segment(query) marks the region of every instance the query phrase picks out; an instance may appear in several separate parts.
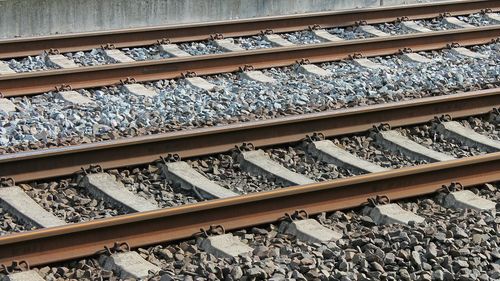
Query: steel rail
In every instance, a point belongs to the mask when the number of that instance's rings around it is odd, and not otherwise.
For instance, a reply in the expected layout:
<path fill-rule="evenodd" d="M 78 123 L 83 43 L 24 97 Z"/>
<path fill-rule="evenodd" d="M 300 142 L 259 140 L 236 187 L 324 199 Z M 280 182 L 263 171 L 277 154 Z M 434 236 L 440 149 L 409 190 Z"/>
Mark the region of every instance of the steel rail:
<path fill-rule="evenodd" d="M 238 229 L 277 221 L 286 214 L 298 209 L 303 209 L 312 214 L 356 207 L 366 202 L 367 198 L 379 195 L 386 195 L 392 200 L 424 195 L 435 192 L 444 185 L 448 185 L 453 181 L 458 181 L 466 187 L 500 180 L 500 152 L 489 154 L 417 166 L 329 181 L 224 199 L 210 201 L 155 211 L 126 215 L 89 222 L 10 235 L 0 237 L 0 263 L 9 264 L 14 260 L 26 260 L 32 265 L 41 265 L 94 255 L 103 250 L 105 245 L 110 246 L 116 241 L 126 242 L 132 247 L 142 247 L 191 237 L 201 229 L 214 224 L 223 225 L 226 230 Z"/>
<path fill-rule="evenodd" d="M 72 146 L 0 155 L 0 177 L 10 177 L 20 182 L 70 175 L 92 164 L 98 164 L 106 169 L 150 163 L 169 153 L 177 153 L 182 157 L 194 157 L 217 153 L 226 152 L 245 142 L 251 142 L 257 147 L 261 147 L 301 141 L 307 133 L 322 132 L 328 137 L 364 132 L 381 123 L 388 123 L 394 126 L 411 125 L 428 122 L 436 116 L 448 114 L 455 118 L 488 113 L 495 107 L 500 107 L 500 89 L 489 89 L 479 91 L 455 94 L 446 96 L 430 97 L 406 101 L 307 114 L 260 121 L 247 122 L 215 127 L 185 130 L 153 135 L 122 139 Z"/>
<path fill-rule="evenodd" d="M 312 13 L 293 15 L 256 18 L 252 19 L 221 21 L 205 23 L 187 24 L 125 29 L 118 30 L 80 33 L 8 39 L 0 39 L 0 59 L 41 54 L 44 50 L 57 49 L 62 52 L 69 52 L 89 50 L 110 43 L 118 47 L 130 47 L 150 45 L 155 43 L 163 38 L 167 38 L 174 43 L 180 42 L 206 40 L 216 33 L 220 33 L 228 37 L 257 35 L 264 30 L 271 29 L 277 33 L 297 31 L 306 29 L 311 26 L 318 25 L 324 28 L 353 25 L 357 22 L 364 21 L 371 24 L 394 21 L 399 18 L 418 19 L 432 18 L 446 13 L 454 16 L 473 13 L 488 9 L 495 11 L 500 10 L 500 0 L 471 0 L 469 1 L 451 1 L 439 3 L 429 3 L 390 7 L 359 9 L 343 11 Z"/>
<path fill-rule="evenodd" d="M 50 91 L 64 84 L 69 85 L 74 89 L 113 85 L 120 83 L 128 77 L 133 77 L 137 82 L 179 78 L 187 72 L 195 72 L 199 75 L 207 75 L 238 71 L 246 65 L 250 64 L 257 69 L 288 66 L 296 63 L 300 60 L 306 58 L 312 63 L 316 63 L 348 59 L 354 54 L 361 54 L 368 57 L 374 56 L 398 54 L 403 48 L 410 48 L 414 51 L 423 51 L 447 48 L 450 43 L 457 43 L 463 46 L 467 46 L 488 43 L 500 37 L 500 25 L 489 26 L 403 35 L 355 40 L 347 40 L 343 42 L 322 43 L 306 45 L 224 53 L 183 58 L 173 58 L 149 61 L 122 63 L 107 65 L 14 74 L 0 76 L 0 91 L 6 97 L 29 95 Z"/>

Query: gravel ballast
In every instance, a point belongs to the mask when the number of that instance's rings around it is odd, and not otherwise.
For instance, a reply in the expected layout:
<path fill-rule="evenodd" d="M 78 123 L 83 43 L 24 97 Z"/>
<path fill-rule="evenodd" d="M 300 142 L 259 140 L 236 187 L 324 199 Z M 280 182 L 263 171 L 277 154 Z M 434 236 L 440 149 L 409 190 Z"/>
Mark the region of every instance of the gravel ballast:
<path fill-rule="evenodd" d="M 361 68 L 347 61 L 327 63 L 320 65 L 332 72 L 332 76 L 323 78 L 298 74 L 293 67 L 263 70 L 278 81 L 274 86 L 240 79 L 238 75 L 232 73 L 205 77 L 210 82 L 218 86 L 216 91 L 210 94 L 193 89 L 182 80 L 161 81 L 145 83 L 146 87 L 156 90 L 160 94 L 153 98 L 136 97 L 125 93 L 120 86 L 78 91 L 96 102 L 96 106 L 81 106 L 69 105 L 55 99 L 55 93 L 11 99 L 19 108 L 18 112 L 0 116 L 0 153 L 10 153 L 15 151 L 93 142 L 103 140 L 173 131 L 184 129 L 227 124 L 350 107 L 395 101 L 483 88 L 491 88 L 496 82 L 500 73 L 498 47 L 498 43 L 471 48 L 490 57 L 479 60 L 456 56 L 447 50 L 422 54 L 434 60 L 432 64 L 415 64 L 406 62 L 395 56 L 371 59 L 388 67 L 388 70 L 374 70 Z"/>

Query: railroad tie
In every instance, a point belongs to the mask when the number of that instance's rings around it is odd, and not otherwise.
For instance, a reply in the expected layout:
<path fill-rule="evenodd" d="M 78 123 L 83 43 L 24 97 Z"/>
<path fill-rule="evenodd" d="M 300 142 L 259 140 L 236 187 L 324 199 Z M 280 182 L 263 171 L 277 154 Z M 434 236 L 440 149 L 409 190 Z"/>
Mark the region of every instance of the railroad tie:
<path fill-rule="evenodd" d="M 104 55 L 113 61 L 117 63 L 121 63 L 134 62 L 135 60 L 128 56 L 120 50 L 116 49 L 104 49 L 103 52 Z"/>
<path fill-rule="evenodd" d="M 460 20 L 458 18 L 454 17 L 446 17 L 442 20 L 448 25 L 455 28 L 474 28 L 475 26 Z"/>
<path fill-rule="evenodd" d="M 180 49 L 178 45 L 174 44 L 162 44 L 158 46 L 160 51 L 165 53 L 172 57 L 188 57 L 192 56 L 188 53 Z"/>
<path fill-rule="evenodd" d="M 416 63 L 428 63 L 432 62 L 432 60 L 417 53 L 406 53 L 401 55 L 401 58 L 406 61 Z"/>
<path fill-rule="evenodd" d="M 84 96 L 76 91 L 71 90 L 69 91 L 61 91 L 55 94 L 55 98 L 63 101 L 70 104 L 86 106 L 84 105 L 95 105 L 96 103 L 92 100 Z"/>
<path fill-rule="evenodd" d="M 243 79 L 244 79 L 261 83 L 265 83 L 272 84 L 276 83 L 276 80 L 273 78 L 264 74 L 263 72 L 256 70 L 252 70 L 250 71 L 244 71 L 240 73 L 240 77 Z"/>
<path fill-rule="evenodd" d="M 66 223 L 44 209 L 30 197 L 18 186 L 13 186 L 9 187 L 0 187 L 0 205 L 6 210 L 14 215 L 21 220 L 32 226 L 40 228 L 47 228 L 65 225 Z"/>
<path fill-rule="evenodd" d="M 278 163 L 270 159 L 268 155 L 262 150 L 257 150 L 253 151 L 246 151 L 242 152 L 238 157 L 238 159 L 242 167 L 247 170 L 254 173 L 263 175 L 269 178 L 275 178 L 279 181 L 287 185 L 302 185 L 314 183 L 315 181 L 303 175 L 289 170 Z"/>
<path fill-rule="evenodd" d="M 317 30 L 312 30 L 312 32 L 315 36 L 323 41 L 328 42 L 338 42 L 343 41 L 345 40 L 341 38 L 335 35 L 334 35 L 323 29 L 319 29 Z"/>
<path fill-rule="evenodd" d="M 189 164 L 183 161 L 179 161 L 177 162 L 165 163 L 160 166 L 164 175 L 167 179 L 171 180 L 180 185 L 181 188 L 187 190 L 193 190 L 196 192 L 200 193 L 201 197 L 207 199 L 220 198 L 224 198 L 238 196 L 239 194 L 225 188 L 210 180 L 191 167 Z"/>
<path fill-rule="evenodd" d="M 496 203 L 490 200 L 480 197 L 469 190 L 463 190 L 459 191 L 452 192 L 447 195 L 444 200 L 444 206 L 448 208 L 461 209 L 473 209 L 482 211 L 487 210 L 492 210 L 496 208 Z"/>
<path fill-rule="evenodd" d="M 149 97 L 153 97 L 158 95 L 158 94 L 155 90 L 147 88 L 144 85 L 140 84 L 135 83 L 131 84 L 127 84 L 123 85 L 124 90 L 128 93 L 136 96 Z"/>
<path fill-rule="evenodd" d="M 500 24 L 500 15 L 497 13 L 486 13 L 485 16 L 491 21 L 496 24 Z"/>
<path fill-rule="evenodd" d="M 310 75 L 322 77 L 329 76 L 331 75 L 331 72 L 315 65 L 313 64 L 303 64 L 298 67 L 298 71 L 301 73 Z"/>
<path fill-rule="evenodd" d="M 478 133 L 471 129 L 465 127 L 458 122 L 454 121 L 446 121 L 448 122 L 443 122 L 436 125 L 436 130 L 445 136 L 445 137 L 453 139 L 472 147 L 478 147 L 483 149 L 489 152 L 493 152 L 500 151 L 500 142 Z"/>
<path fill-rule="evenodd" d="M 234 44 L 233 40 L 229 39 L 217 39 L 219 40 L 214 40 L 214 44 L 219 48 L 225 51 L 230 52 L 243 51 L 246 50 L 238 45 Z"/>
<path fill-rule="evenodd" d="M 308 152 L 316 157 L 320 160 L 337 166 L 352 170 L 363 173 L 370 173 L 381 172 L 390 170 L 360 158 L 335 145 L 332 141 L 328 140 L 323 140 L 319 141 L 315 141 L 307 145 Z"/>
<path fill-rule="evenodd" d="M 158 273 L 161 269 L 157 266 L 144 259 L 141 255 L 134 251 L 125 252 L 117 253 L 113 254 L 105 260 L 103 267 L 108 270 L 111 270 L 116 273 L 119 278 L 123 279 L 127 278 L 144 279 L 148 278 L 150 272 L 154 273 Z"/>
<path fill-rule="evenodd" d="M 67 57 L 61 54 L 57 54 L 53 55 L 47 55 L 45 58 L 47 64 L 50 65 L 63 69 L 75 68 L 80 67 L 72 60 L 71 60 Z"/>
<path fill-rule="evenodd" d="M 277 34 L 266 34 L 265 36 L 264 34 L 264 39 L 269 42 L 275 47 L 280 47 L 295 46 L 295 44 L 285 39 L 279 35 Z"/>
<path fill-rule="evenodd" d="M 152 203 L 146 199 L 129 191 L 121 181 L 116 180 L 115 176 L 105 173 L 98 173 L 94 174 L 89 174 L 84 177 L 81 184 L 83 186 L 96 197 L 102 198 L 114 205 L 124 209 L 130 212 L 143 212 L 158 209 L 157 205 Z"/>
<path fill-rule="evenodd" d="M 186 77 L 185 79 L 187 83 L 188 84 L 194 88 L 199 90 L 206 91 L 213 91 L 215 88 L 217 86 L 209 82 L 205 79 L 200 77 Z"/>
<path fill-rule="evenodd" d="M 11 112 L 15 112 L 17 109 L 14 103 L 10 100 L 6 98 L 0 98 L 0 112 L 7 114 Z"/>
<path fill-rule="evenodd" d="M 358 59 L 353 59 L 353 62 L 357 65 L 365 68 L 377 70 L 378 69 L 382 69 L 384 70 L 389 68 L 379 63 L 376 63 L 366 58 L 360 58 Z"/>
<path fill-rule="evenodd" d="M 402 135 L 398 132 L 393 130 L 387 131 L 382 131 L 376 134 L 375 138 L 377 142 L 388 150 L 406 155 L 415 159 L 428 161 L 433 162 L 452 160 L 456 158 L 449 155 L 438 152 L 427 148 L 417 143 Z"/>
<path fill-rule="evenodd" d="M 369 25 L 362 25 L 358 27 L 359 29 L 360 30 L 366 34 L 371 35 L 375 37 L 382 37 L 389 36 L 391 35 L 378 29 L 373 26 Z"/>
<path fill-rule="evenodd" d="M 377 225 L 392 224 L 407 224 L 411 221 L 418 223 L 422 223 L 424 220 L 424 218 L 413 213 L 405 210 L 395 203 L 390 204 L 382 205 L 375 206 L 371 211 L 369 215 L 372 219 Z"/>
<path fill-rule="evenodd" d="M 475 52 L 463 47 L 455 47 L 457 48 L 452 48 L 450 49 L 452 53 L 453 53 L 456 55 L 462 56 L 479 59 L 483 58 L 487 58 L 489 56 Z"/>
<path fill-rule="evenodd" d="M 20 272 L 12 273 L 0 280 L 4 281 L 44 281 L 44 280 L 36 271 L 32 270 L 27 270 L 29 271 L 24 271 Z"/>
<path fill-rule="evenodd" d="M 305 219 L 303 220 L 295 220 L 291 222 L 283 222 L 280 226 L 281 232 L 295 236 L 298 240 L 306 242 L 315 243 L 319 243 L 331 241 L 336 241 L 344 236 L 341 232 L 334 231 L 324 226 L 314 219 Z"/>
<path fill-rule="evenodd" d="M 13 74 L 17 73 L 12 69 L 10 67 L 8 64 L 2 61 L 0 61 L 0 75 Z"/>
<path fill-rule="evenodd" d="M 223 234 L 214 236 L 210 236 L 198 242 L 201 249 L 208 253 L 213 255 L 219 258 L 227 258 L 231 259 L 240 256 L 238 255 L 250 254 L 253 252 L 253 248 L 242 242 L 239 238 L 234 236 L 230 233 L 226 233 L 228 234 Z"/>
<path fill-rule="evenodd" d="M 408 31 L 409 31 L 417 33 L 421 32 L 422 33 L 428 32 L 432 32 L 432 30 L 418 24 L 414 21 L 404 21 L 400 24 Z"/>

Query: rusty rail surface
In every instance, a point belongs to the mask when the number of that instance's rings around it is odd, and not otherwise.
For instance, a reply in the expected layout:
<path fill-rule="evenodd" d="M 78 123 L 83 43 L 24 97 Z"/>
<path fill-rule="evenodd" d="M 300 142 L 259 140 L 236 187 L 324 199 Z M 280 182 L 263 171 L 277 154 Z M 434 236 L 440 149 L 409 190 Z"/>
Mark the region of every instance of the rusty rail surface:
<path fill-rule="evenodd" d="M 26 260 L 32 265 L 40 265 L 93 255 L 103 250 L 105 245 L 112 246 L 115 241 L 126 242 L 132 247 L 140 247 L 192 237 L 202 227 L 207 229 L 210 224 L 222 225 L 228 230 L 238 229 L 277 221 L 286 214 L 302 208 L 311 214 L 361 206 L 370 196 L 385 195 L 394 200 L 436 192 L 443 185 L 448 185 L 452 181 L 458 181 L 466 187 L 500 180 L 500 152 L 485 155 L 417 166 L 329 181 L 224 199 L 215 200 L 177 207 L 148 212 L 126 215 L 89 222 L 10 235 L 0 237 L 0 263 L 9 264 L 14 260 Z"/>
<path fill-rule="evenodd" d="M 430 3 L 391 7 L 359 9 L 346 11 L 324 12 L 293 15 L 268 17 L 240 20 L 234 20 L 192 24 L 174 25 L 116 30 L 33 37 L 6 39 L 0 39 L 0 59 L 41 54 L 44 50 L 57 49 L 61 52 L 71 52 L 89 50 L 109 43 L 119 47 L 130 47 L 150 45 L 164 38 L 169 39 L 172 43 L 205 40 L 210 39 L 211 34 L 220 33 L 227 37 L 258 35 L 262 31 L 270 29 L 277 33 L 297 31 L 306 29 L 311 26 L 318 25 L 324 28 L 353 25 L 358 22 L 365 21 L 369 24 L 395 21 L 399 18 L 418 19 L 432 18 L 443 14 L 462 15 L 479 12 L 488 9 L 494 11 L 500 10 L 500 0 L 471 0 L 436 3 Z"/>
<path fill-rule="evenodd" d="M 160 134 L 93 143 L 59 148 L 54 148 L 0 155 L 0 177 L 10 177 L 20 182 L 70 175 L 92 164 L 98 164 L 106 169 L 150 163 L 169 153 L 177 153 L 182 157 L 194 157 L 225 152 L 244 142 L 251 142 L 257 147 L 261 147 L 301 141 L 307 133 L 322 132 L 328 137 L 363 132 L 381 123 L 388 123 L 393 126 L 411 125 L 428 122 L 436 116 L 448 114 L 455 118 L 488 113 L 495 107 L 500 107 L 500 88 L 484 90 L 443 96 L 431 97 L 391 103 L 351 108 L 258 121 L 240 123 L 228 125 L 178 131 Z"/>
<path fill-rule="evenodd" d="M 53 90 L 62 85 L 69 85 L 74 89 L 104 86 L 119 84 L 129 76 L 139 82 L 179 78 L 189 72 L 194 72 L 200 75 L 207 75 L 238 71 L 246 65 L 251 65 L 256 69 L 287 66 L 292 65 L 303 59 L 307 59 L 312 63 L 316 63 L 348 59 L 354 54 L 360 54 L 367 57 L 396 54 L 406 48 L 411 48 L 414 52 L 447 48 L 452 42 L 464 46 L 490 43 L 500 37 L 500 25 L 489 26 L 411 34 L 336 42 L 305 45 L 223 53 L 182 58 L 170 58 L 166 59 L 95 66 L 14 74 L 0 76 L 0 91 L 6 97 L 10 97 L 37 94 Z"/>

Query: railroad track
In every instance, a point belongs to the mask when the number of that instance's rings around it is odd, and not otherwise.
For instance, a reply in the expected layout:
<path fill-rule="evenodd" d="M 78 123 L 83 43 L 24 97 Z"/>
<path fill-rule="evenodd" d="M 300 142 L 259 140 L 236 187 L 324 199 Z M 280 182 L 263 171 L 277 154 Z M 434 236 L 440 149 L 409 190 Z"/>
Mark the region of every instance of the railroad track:
<path fill-rule="evenodd" d="M 177 207 L 132 214 L 88 222 L 60 226 L 0 237 L 0 262 L 9 263 L 15 260 L 27 260 L 32 266 L 92 255 L 117 241 L 125 241 L 133 248 L 187 238 L 194 234 L 199 228 L 214 224 L 222 224 L 227 230 L 243 228 L 276 221 L 286 213 L 299 209 L 304 209 L 311 214 L 359 206 L 369 198 L 378 195 L 385 195 L 394 200 L 431 193 L 456 180 L 466 187 L 497 181 L 500 156 L 497 151 L 498 141 L 484 140 L 464 140 L 450 132 L 449 136 L 491 153 L 457 159 L 450 156 L 436 155 L 429 151 L 417 151 L 413 148 L 405 148 L 405 141 L 389 140 L 391 133 L 386 137 L 375 136 L 382 146 L 390 144 L 388 150 L 429 162 L 442 161 L 405 168 L 385 170 L 376 165 L 363 163 L 362 173 L 375 172 L 341 179 L 318 182 L 285 169 L 266 166 L 258 161 L 270 162 L 258 148 L 285 143 L 296 143 L 315 132 L 321 132 L 328 138 L 367 131 L 374 125 L 387 122 L 394 127 L 416 125 L 429 122 L 436 116 L 447 114 L 456 118 L 492 113 L 491 122 L 497 125 L 498 117 L 491 109 L 499 104 L 498 91 L 493 89 L 442 97 L 434 97 L 403 102 L 250 123 L 234 126 L 209 128 L 105 143 L 98 143 L 81 146 L 4 155 L 0 157 L 1 176 L 13 178 L 20 182 L 40 181 L 44 178 L 73 174 L 88 163 L 101 165 L 104 169 L 148 163 L 152 163 L 162 155 L 178 153 L 184 158 L 197 157 L 227 151 L 246 141 L 252 141 L 256 150 L 242 148 L 241 155 L 250 152 L 251 156 L 238 156 L 251 173 L 264 173 L 263 178 L 277 178 L 279 183 L 299 186 L 265 192 L 226 198 Z M 235 193 L 216 186 L 212 190 L 204 188 L 211 185 L 206 182 L 197 186 L 188 180 L 198 177 L 191 174 L 189 166 L 177 161 L 176 157 L 169 156 L 164 159 L 164 164 L 169 177 L 180 185 L 205 198 L 224 197 Z M 311 150 L 325 161 L 354 170 L 359 169 L 359 165 L 348 160 L 328 160 L 318 144 L 322 140 L 312 136 L 310 140 L 316 148 Z M 85 179 L 86 185 L 99 190 L 99 180 Z M 129 211 L 146 205 L 128 202 Z M 395 131 L 386 129 L 375 133 L 379 135 Z M 85 177 L 101 177 L 100 169 L 97 174 L 90 174 Z M 175 170 L 176 165 L 180 165 L 186 174 Z M 113 198 L 112 193 L 105 193 L 104 198 Z M 252 160 L 253 154 L 262 160 Z M 468 130 L 465 135 L 474 137 Z M 442 119 L 443 124 L 452 122 Z"/>
<path fill-rule="evenodd" d="M 382 206 L 388 199 L 396 200 L 436 193 L 446 186 L 458 198 L 461 189 L 499 181 L 500 148 L 498 131 L 500 96 L 494 80 L 471 87 L 479 90 L 403 101 L 289 116 L 265 120 L 190 129 L 61 147 L 0 154 L 0 205 L 0 215 L 9 220 L 12 213 L 15 218 L 8 235 L 0 236 L 0 264 L 13 265 L 16 271 L 22 268 L 21 260 L 37 266 L 97 255 L 107 248 L 114 259 L 126 241 L 126 248 L 137 248 L 190 238 L 203 227 L 207 235 L 242 229 L 280 221 L 287 216 L 291 225 L 301 218 L 336 239 L 342 236 L 306 218 L 302 210 L 311 215 L 363 206 L 368 202 Z M 85 51 L 109 43 L 119 48 L 147 45 L 166 37 L 163 44 L 256 35 L 267 29 L 273 29 L 262 36 L 304 30 L 325 36 L 324 29 L 353 25 L 370 33 L 372 38 L 278 47 L 259 50 L 239 50 L 216 54 L 56 70 L 0 75 L 0 90 L 5 97 L 18 97 L 52 91 L 67 92 L 75 89 L 115 85 L 139 87 L 138 82 L 178 78 L 193 79 L 197 76 L 239 71 L 249 77 L 259 69 L 294 65 L 309 75 L 321 75 L 316 63 L 349 59 L 369 69 L 380 66 L 366 57 L 398 54 L 409 57 L 415 63 L 429 63 L 419 52 L 447 48 L 458 56 L 479 60 L 488 56 L 462 47 L 485 44 L 494 53 L 499 35 L 498 25 L 476 27 L 463 25 L 455 16 L 481 12 L 484 17 L 500 10 L 500 1 L 469 1 L 336 13 L 328 13 L 260 19 L 256 21 L 233 21 L 228 24 L 188 25 L 123 31 L 0 40 L 0 59 L 31 55 L 53 47 L 65 52 Z M 456 29 L 387 36 L 368 24 L 392 22 L 398 17 L 407 23 L 437 17 L 451 25 L 458 24 Z M 483 206 L 457 199 L 455 205 L 494 210 L 493 204 L 468 193 L 469 199 L 482 202 Z M 234 257 L 213 245 L 198 245 L 204 250 L 230 259 Z M 119 275 L 128 270 L 116 264 L 110 267 Z M 252 251 L 237 239 L 221 243 L 235 243 L 247 251 Z M 412 219 L 394 220 L 403 224 L 421 220 L 410 214 Z M 145 265 L 143 258 L 127 256 L 139 264 Z M 262 72 L 252 81 L 269 79 Z M 481 126 L 480 135 L 469 127 Z M 304 238 L 315 236 L 305 230 Z M 289 34 L 275 40 L 282 42 Z M 213 29 L 224 36 L 212 34 Z"/>
<path fill-rule="evenodd" d="M 36 37 L 7 39 L 0 40 L 0 59 L 37 55 L 51 49 L 57 49 L 62 53 L 88 50 L 101 47 L 102 45 L 111 44 L 119 48 L 143 46 L 156 44 L 158 40 L 169 39 L 171 43 L 208 40 L 217 32 L 227 37 L 233 37 L 259 35 L 261 31 L 270 29 L 277 33 L 293 32 L 306 29 L 315 25 L 327 28 L 350 26 L 362 21 L 368 24 L 374 24 L 394 21 L 405 16 L 408 20 L 427 19 L 437 17 L 446 13 L 452 16 L 456 16 L 476 13 L 487 10 L 495 12 L 500 10 L 500 5 L 498 1 L 475 0 L 466 2 L 460 1 L 445 3 L 429 3 L 400 7 L 359 9 L 350 11 L 314 13 L 299 15 L 271 17 L 245 20 L 238 20 L 198 24 L 174 25 L 146 28 L 72 34 L 66 35 L 40 36 Z"/>
<path fill-rule="evenodd" d="M 498 24 L 475 27 L 452 16 L 453 13 L 468 13 L 484 9 L 491 18 L 491 24 L 500 22 L 499 16 L 492 12 L 498 9 L 496 1 L 474 1 L 473 3 L 437 4 L 424 8 L 420 6 L 411 6 L 403 8 L 381 10 L 377 13 L 361 12 L 358 22 L 360 31 L 370 36 L 366 39 L 344 40 L 322 29 L 311 28 L 312 36 L 325 43 L 297 45 L 290 42 L 269 30 L 264 31 L 263 37 L 267 43 L 279 47 L 254 50 L 247 50 L 228 41 L 221 40 L 227 34 L 211 35 L 218 49 L 226 49 L 224 53 L 197 56 L 192 56 L 166 40 L 158 46 L 173 58 L 149 60 L 137 62 L 117 49 L 105 50 L 116 46 L 112 44 L 102 50 L 109 60 L 122 63 L 83 67 L 79 67 L 72 61 L 60 55 L 61 50 L 55 51 L 52 63 L 64 69 L 58 69 L 25 73 L 9 74 L 8 66 L 4 66 L 8 72 L 0 78 L 0 90 L 5 97 L 12 97 L 37 94 L 69 87 L 78 89 L 114 85 L 129 81 L 140 82 L 196 76 L 242 71 L 249 76 L 248 72 L 266 68 L 290 66 L 299 62 L 316 63 L 397 54 L 403 51 L 415 52 L 440 49 L 451 47 L 456 48 L 488 43 L 498 38 L 500 34 Z M 406 24 L 413 33 L 392 36 L 364 23 L 388 19 L 379 15 L 385 13 L 399 13 L 400 18 L 428 17 L 444 9 L 455 11 L 441 13 L 443 24 L 457 29 L 435 31 L 408 20 Z M 27 43 L 27 39 L 4 40 L 4 46 Z M 310 21 L 322 21 L 315 15 L 298 17 Z M 51 37 L 55 43 L 62 36 Z M 303 23 L 291 28 L 304 28 Z M 201 87 L 208 88 L 207 83 L 202 83 Z M 267 80 L 259 73 L 260 80 Z M 479 7 L 471 11 L 471 5 Z M 282 18 L 276 20 L 280 26 Z M 344 24 L 351 23 L 345 19 Z M 83 35 L 78 35 L 82 38 L 88 38 Z M 352 18 L 354 14 L 347 14 Z M 317 69 L 313 73 L 322 71 Z M 30 43 L 37 42 L 31 39 Z M 243 31 L 241 35 L 248 34 Z"/>

